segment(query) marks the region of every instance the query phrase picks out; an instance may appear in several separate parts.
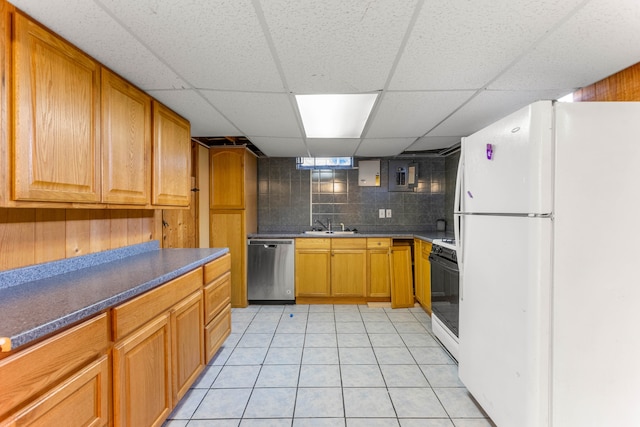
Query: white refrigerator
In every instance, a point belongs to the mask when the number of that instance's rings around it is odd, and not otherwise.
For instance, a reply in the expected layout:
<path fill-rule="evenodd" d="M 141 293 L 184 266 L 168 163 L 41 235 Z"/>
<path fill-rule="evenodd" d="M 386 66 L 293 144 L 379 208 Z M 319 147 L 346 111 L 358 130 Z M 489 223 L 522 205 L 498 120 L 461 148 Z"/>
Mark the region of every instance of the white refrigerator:
<path fill-rule="evenodd" d="M 463 140 L 456 190 L 455 222 L 460 280 L 459 375 L 468 390 L 499 427 L 640 426 L 640 103 L 556 103 L 541 101 L 524 108 Z"/>

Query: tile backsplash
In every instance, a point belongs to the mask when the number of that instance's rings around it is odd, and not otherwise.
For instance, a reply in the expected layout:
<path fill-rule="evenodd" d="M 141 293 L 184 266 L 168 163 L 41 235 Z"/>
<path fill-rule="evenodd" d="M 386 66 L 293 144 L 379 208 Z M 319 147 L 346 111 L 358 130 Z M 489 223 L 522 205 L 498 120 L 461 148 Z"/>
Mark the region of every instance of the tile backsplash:
<path fill-rule="evenodd" d="M 388 174 L 389 159 L 380 159 L 381 183 L 380 187 L 362 187 L 358 185 L 358 170 L 296 170 L 296 158 L 258 158 L 258 233 L 283 232 L 297 233 L 320 226 L 313 221 L 318 220 L 324 223 L 330 220 L 336 230 L 342 222 L 346 228 L 367 232 L 434 231 L 436 220 L 445 217 L 445 195 L 448 191 L 444 157 L 428 157 L 407 160 L 418 166 L 418 182 L 413 192 L 389 192 L 388 187 Z M 379 218 L 379 209 L 391 209 L 391 218 Z"/>

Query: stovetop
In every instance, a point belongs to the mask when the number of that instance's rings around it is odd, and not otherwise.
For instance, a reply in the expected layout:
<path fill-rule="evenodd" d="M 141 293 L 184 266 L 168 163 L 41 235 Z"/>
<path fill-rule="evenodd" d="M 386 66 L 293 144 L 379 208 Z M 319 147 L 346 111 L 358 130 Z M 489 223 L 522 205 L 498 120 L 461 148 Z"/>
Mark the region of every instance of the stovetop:
<path fill-rule="evenodd" d="M 435 239 L 431 242 L 435 245 L 441 246 L 450 249 L 455 250 L 456 248 L 455 239 Z"/>

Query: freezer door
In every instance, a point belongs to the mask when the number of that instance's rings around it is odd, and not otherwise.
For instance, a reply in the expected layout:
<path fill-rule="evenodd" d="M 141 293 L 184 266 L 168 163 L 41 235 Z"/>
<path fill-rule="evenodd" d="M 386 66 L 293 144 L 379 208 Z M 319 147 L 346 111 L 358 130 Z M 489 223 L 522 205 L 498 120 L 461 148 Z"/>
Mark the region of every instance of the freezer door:
<path fill-rule="evenodd" d="M 552 211 L 552 123 L 553 107 L 551 101 L 540 101 L 522 109 L 462 140 L 462 174 L 460 212 L 528 214 L 546 214 Z"/>
<path fill-rule="evenodd" d="M 462 249 L 465 262 L 461 265 L 459 345 L 459 376 L 469 391 L 498 426 L 538 427 L 548 425 L 549 355 L 550 333 L 549 328 L 551 260 L 551 218 L 503 217 L 464 214 L 461 218 Z"/>

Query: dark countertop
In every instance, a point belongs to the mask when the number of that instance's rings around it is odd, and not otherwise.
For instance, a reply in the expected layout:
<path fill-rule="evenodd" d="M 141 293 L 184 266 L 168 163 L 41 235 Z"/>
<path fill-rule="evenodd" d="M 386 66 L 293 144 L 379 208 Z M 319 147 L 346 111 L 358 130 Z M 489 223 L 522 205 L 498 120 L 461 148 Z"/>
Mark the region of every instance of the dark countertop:
<path fill-rule="evenodd" d="M 306 238 L 320 238 L 324 237 L 335 238 L 379 237 L 385 237 L 399 239 L 411 239 L 416 238 L 430 242 L 436 239 L 449 238 L 453 238 L 453 233 L 449 232 L 433 231 L 408 231 L 406 232 L 376 233 L 374 232 L 360 232 L 353 234 L 342 235 L 340 234 L 335 235 L 331 234 L 323 235 L 318 235 L 299 233 L 291 233 L 287 232 L 279 233 L 256 233 L 247 235 L 249 239 L 283 239 Z"/>
<path fill-rule="evenodd" d="M 0 339 L 9 338 L 13 349 L 89 317 L 145 292 L 199 267 L 227 253 L 229 248 L 183 249 L 159 249 L 157 241 L 95 254 L 0 273 Z"/>

